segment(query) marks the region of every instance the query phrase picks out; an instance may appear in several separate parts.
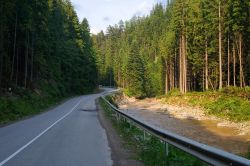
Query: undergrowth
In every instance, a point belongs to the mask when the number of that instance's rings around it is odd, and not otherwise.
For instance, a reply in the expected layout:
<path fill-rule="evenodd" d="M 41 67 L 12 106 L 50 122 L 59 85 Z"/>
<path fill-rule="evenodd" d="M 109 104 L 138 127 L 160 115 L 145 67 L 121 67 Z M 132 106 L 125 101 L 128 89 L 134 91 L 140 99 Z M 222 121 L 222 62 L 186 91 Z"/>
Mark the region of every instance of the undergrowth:
<path fill-rule="evenodd" d="M 246 153 L 246 158 L 250 160 L 250 146 L 247 154 Z"/>
<path fill-rule="evenodd" d="M 59 97 L 43 95 L 39 95 L 34 92 L 28 91 L 24 91 L 26 92 L 22 92 L 22 95 L 15 94 L 11 95 L 3 96 L 0 97 L 0 124 L 3 124 L 18 120 L 22 118 L 42 112 L 45 109 L 52 105 L 53 105 L 63 99 L 63 97 Z"/>
<path fill-rule="evenodd" d="M 102 107 L 105 111 L 105 115 L 111 120 L 113 125 L 116 129 L 121 137 L 126 141 L 126 146 L 127 146 L 137 152 L 137 154 L 134 158 L 141 161 L 147 166 L 167 166 L 165 165 L 174 166 L 178 165 L 193 166 L 197 166 L 208 165 L 193 156 L 192 156 L 174 147 L 169 145 L 169 153 L 170 154 L 166 155 L 166 147 L 165 143 L 160 141 L 159 139 L 155 137 L 150 135 L 146 135 L 145 139 L 143 131 L 132 125 L 125 120 L 119 119 L 121 120 L 117 120 L 115 115 L 106 104 L 103 100 L 100 99 L 100 103 Z"/>
<path fill-rule="evenodd" d="M 72 96 L 80 95 L 83 93 L 79 91 L 79 95 L 74 92 L 69 91 L 65 91 L 65 87 L 53 84 L 44 84 L 40 85 L 41 89 L 37 89 L 31 90 L 18 87 L 14 87 L 12 93 L 10 93 L 0 94 L 0 124 L 4 124 L 18 120 L 23 118 L 26 117 L 37 114 L 56 104 L 64 99 L 65 99 Z M 84 90 L 85 94 L 92 93 L 96 93 L 101 91 L 98 89 L 90 90 L 92 89 L 86 89 Z"/>

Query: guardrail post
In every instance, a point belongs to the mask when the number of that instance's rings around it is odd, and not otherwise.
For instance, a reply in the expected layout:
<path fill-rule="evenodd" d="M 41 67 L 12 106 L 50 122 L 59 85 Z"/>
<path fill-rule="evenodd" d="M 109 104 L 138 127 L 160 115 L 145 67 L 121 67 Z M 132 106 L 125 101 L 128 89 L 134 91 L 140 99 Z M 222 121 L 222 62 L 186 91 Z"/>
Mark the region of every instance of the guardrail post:
<path fill-rule="evenodd" d="M 146 133 L 144 129 L 143 131 L 143 139 L 145 142 L 146 138 Z"/>
<path fill-rule="evenodd" d="M 119 121 L 119 115 L 120 114 L 116 113 L 116 120 Z"/>
<path fill-rule="evenodd" d="M 115 113 L 115 118 L 117 122 L 117 113 Z"/>
<path fill-rule="evenodd" d="M 169 154 L 169 145 L 166 141 L 165 144 L 165 153 L 167 157 Z"/>

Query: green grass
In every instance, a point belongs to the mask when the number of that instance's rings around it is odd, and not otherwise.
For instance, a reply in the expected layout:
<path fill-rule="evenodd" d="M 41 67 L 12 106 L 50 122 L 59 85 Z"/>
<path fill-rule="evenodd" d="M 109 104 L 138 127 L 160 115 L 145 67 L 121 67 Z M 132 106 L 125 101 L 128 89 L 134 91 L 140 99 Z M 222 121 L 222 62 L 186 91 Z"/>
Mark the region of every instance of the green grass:
<path fill-rule="evenodd" d="M 33 115 L 46 111 L 48 108 L 57 104 L 61 101 L 72 96 L 78 95 L 82 95 L 80 94 L 76 94 L 72 92 L 66 91 L 65 90 L 62 85 L 60 86 L 52 83 L 50 84 L 44 84 L 40 85 L 40 89 L 31 90 L 22 88 L 20 87 L 14 87 L 13 89 L 13 93 L 11 94 L 7 94 L 7 93 L 1 96 L 0 97 L 0 124 L 4 124 L 18 120 Z M 102 90 L 96 89 L 92 90 L 90 89 L 86 89 L 84 94 L 93 93 L 98 93 Z"/>
<path fill-rule="evenodd" d="M 216 116 L 233 121 L 246 121 L 250 120 L 250 90 L 249 86 L 244 89 L 240 88 L 229 87 L 219 91 L 196 92 L 190 92 L 186 94 L 180 94 L 178 90 L 176 89 L 169 92 L 170 93 L 164 96 L 160 96 L 165 98 L 166 103 L 171 104 L 182 106 L 188 106 L 199 107 L 205 109 L 207 114 L 215 115 Z"/>
<path fill-rule="evenodd" d="M 37 114 L 43 111 L 50 106 L 54 105 L 66 97 L 56 97 L 39 95 L 33 92 L 26 92 L 21 95 L 17 95 L 1 96 L 0 99 L 0 124 L 4 124 L 21 119 L 28 116 Z"/>
<path fill-rule="evenodd" d="M 246 158 L 250 160 L 250 147 L 249 150 L 247 154 L 246 153 Z"/>
<path fill-rule="evenodd" d="M 117 106 L 116 102 L 114 102 L 116 98 L 116 94 L 112 94 L 114 95 L 110 95 L 106 96 L 106 99 L 113 105 L 117 108 L 118 108 L 118 104 Z"/>
<path fill-rule="evenodd" d="M 117 121 L 112 110 L 108 107 L 104 101 L 100 99 L 100 103 L 102 107 L 105 112 L 106 117 L 110 119 L 111 120 L 113 125 L 118 132 L 121 137 L 126 141 L 126 146 L 130 149 L 135 150 L 136 154 L 133 158 L 141 161 L 147 166 L 167 166 L 165 165 L 174 166 L 182 165 L 189 166 L 197 166 L 208 165 L 193 156 L 192 156 L 174 147 L 169 145 L 169 154 L 167 157 L 165 149 L 165 143 L 162 142 L 157 138 L 153 136 L 147 135 L 145 139 L 144 140 L 144 136 L 143 131 L 142 131 L 124 120 Z"/>

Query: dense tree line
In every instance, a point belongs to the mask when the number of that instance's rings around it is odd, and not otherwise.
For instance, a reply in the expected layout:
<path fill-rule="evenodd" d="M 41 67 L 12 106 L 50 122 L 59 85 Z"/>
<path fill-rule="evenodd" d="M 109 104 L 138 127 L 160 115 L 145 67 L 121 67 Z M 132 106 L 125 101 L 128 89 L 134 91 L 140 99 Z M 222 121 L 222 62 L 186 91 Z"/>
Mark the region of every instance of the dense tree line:
<path fill-rule="evenodd" d="M 131 95 L 142 97 L 166 93 L 170 90 L 177 88 L 183 93 L 190 91 L 200 91 L 221 89 L 226 86 L 235 86 L 244 87 L 250 84 L 250 2 L 242 0 L 170 0 L 165 6 L 161 4 L 156 4 L 149 15 L 144 17 L 133 17 L 130 21 L 124 22 L 120 21 L 118 25 L 109 26 L 106 33 L 101 32 L 93 37 L 98 56 L 97 61 L 99 71 L 100 83 L 108 85 L 117 85 L 121 87 L 125 87 Z"/>
<path fill-rule="evenodd" d="M 55 95 L 64 95 L 68 93 L 83 93 L 93 90 L 96 86 L 97 71 L 95 61 L 95 55 L 90 36 L 88 21 L 85 19 L 80 23 L 72 5 L 69 0 L 1 0 L 0 3 L 0 93 L 5 93 L 10 87 L 14 90 L 22 89 L 43 90 L 50 91 Z"/>

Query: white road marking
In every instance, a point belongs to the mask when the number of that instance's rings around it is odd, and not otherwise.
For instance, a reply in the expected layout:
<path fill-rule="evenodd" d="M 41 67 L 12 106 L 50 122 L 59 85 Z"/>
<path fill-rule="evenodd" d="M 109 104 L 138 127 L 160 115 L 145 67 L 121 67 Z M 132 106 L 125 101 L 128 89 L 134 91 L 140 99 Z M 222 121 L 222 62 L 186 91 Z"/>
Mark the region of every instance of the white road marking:
<path fill-rule="evenodd" d="M 30 141 L 15 152 L 0 163 L 0 166 L 2 166 L 7 162 L 18 154 L 31 144 L 44 134 L 55 125 L 59 122 L 65 118 L 71 113 L 75 110 L 76 106 L 77 108 L 81 102 L 81 99 L 69 112 L 55 122 L 50 126 L 43 131 L 38 135 L 35 137 Z"/>

